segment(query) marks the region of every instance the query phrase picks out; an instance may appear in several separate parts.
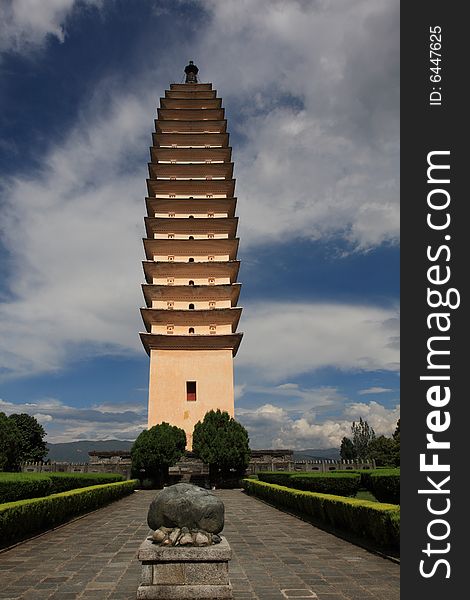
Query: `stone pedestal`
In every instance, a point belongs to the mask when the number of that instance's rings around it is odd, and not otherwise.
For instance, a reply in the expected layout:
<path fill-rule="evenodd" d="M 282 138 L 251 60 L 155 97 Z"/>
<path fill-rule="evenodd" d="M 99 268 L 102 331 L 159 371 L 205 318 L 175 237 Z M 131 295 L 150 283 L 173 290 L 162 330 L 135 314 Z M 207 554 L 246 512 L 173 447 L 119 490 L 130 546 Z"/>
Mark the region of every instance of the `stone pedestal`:
<path fill-rule="evenodd" d="M 177 547 L 159 546 L 146 539 L 141 545 L 138 552 L 138 558 L 142 563 L 142 569 L 141 582 L 137 591 L 137 600 L 220 600 L 232 598 L 232 589 L 229 581 L 228 562 L 231 558 L 231 549 L 226 539 L 222 536 L 222 541 L 218 544 L 205 547 Z"/>

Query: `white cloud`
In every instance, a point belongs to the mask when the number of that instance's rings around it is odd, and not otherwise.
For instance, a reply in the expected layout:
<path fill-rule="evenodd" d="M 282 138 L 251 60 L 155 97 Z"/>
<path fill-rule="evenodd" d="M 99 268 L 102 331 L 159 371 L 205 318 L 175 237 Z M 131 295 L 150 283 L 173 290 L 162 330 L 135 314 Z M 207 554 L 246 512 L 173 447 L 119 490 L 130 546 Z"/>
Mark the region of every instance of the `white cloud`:
<path fill-rule="evenodd" d="M 57 370 L 72 356 L 127 352 L 141 350 L 137 333 L 141 326 L 137 308 L 142 304 L 140 283 L 143 279 L 140 264 L 143 257 L 142 245 L 147 149 L 154 111 L 154 100 L 150 91 L 115 94 L 114 81 L 106 81 L 62 144 L 45 153 L 42 171 L 31 176 L 23 173 L 5 182 L 3 192 L 5 202 L 1 227 L 3 242 L 11 254 L 11 273 L 8 281 L 10 297 L 0 305 L 0 354 L 4 372 L 18 375 Z"/>
<path fill-rule="evenodd" d="M 279 381 L 294 375 L 330 366 L 345 370 L 361 370 L 368 371 L 381 370 L 398 371 L 399 357 L 397 345 L 398 333 L 398 318 L 396 310 L 377 307 L 334 303 L 305 303 L 259 302 L 246 307 L 241 325 L 245 335 L 236 363 L 239 367 L 255 373 L 263 380 Z"/>
<path fill-rule="evenodd" d="M 66 34 L 65 27 L 66 20 L 74 8 L 86 5 L 102 6 L 102 0 L 5 0 L 0 7 L 0 51 L 28 52 L 44 44 L 48 36 L 52 36 L 63 42 Z"/>
<path fill-rule="evenodd" d="M 222 2 L 210 0 L 205 3 L 213 15 L 196 52 L 203 79 L 214 80 L 226 100 L 230 127 L 242 136 L 246 143 L 234 149 L 237 171 L 242 240 L 251 245 L 299 236 L 316 239 L 340 234 L 361 249 L 397 241 L 399 224 L 398 207 L 399 1 L 339 0 L 335 2 L 314 2 L 258 0 L 229 0 Z M 237 122 L 230 121 L 232 115 L 237 116 Z"/>
<path fill-rule="evenodd" d="M 244 408 L 237 409 L 236 416 L 247 429 L 250 437 L 250 444 L 252 448 L 289 448 L 296 449 L 340 447 L 341 438 L 351 436 L 351 424 L 353 420 L 358 420 L 362 416 L 374 429 L 377 435 L 391 435 L 395 429 L 396 423 L 399 417 L 399 406 L 389 409 L 375 402 L 369 404 L 351 404 L 346 406 L 342 414 L 337 418 L 319 419 L 316 415 L 307 413 L 299 418 L 293 418 L 287 409 L 271 404 L 266 404 L 260 407 L 252 409 Z"/>
<path fill-rule="evenodd" d="M 46 398 L 33 403 L 12 403 L 0 399 L 0 411 L 9 414 L 25 412 L 32 415 L 43 425 L 47 432 L 46 441 L 52 443 L 67 442 L 81 439 L 104 440 L 109 439 L 134 440 L 141 431 L 147 427 L 147 410 L 146 401 L 138 405 L 119 405 L 107 404 L 93 407 L 78 408 L 69 406 L 54 398 Z"/>
<path fill-rule="evenodd" d="M 360 390 L 358 393 L 360 395 L 380 394 L 384 393 L 388 393 L 393 391 L 394 390 L 390 388 L 376 387 L 371 387 L 369 388 Z"/>

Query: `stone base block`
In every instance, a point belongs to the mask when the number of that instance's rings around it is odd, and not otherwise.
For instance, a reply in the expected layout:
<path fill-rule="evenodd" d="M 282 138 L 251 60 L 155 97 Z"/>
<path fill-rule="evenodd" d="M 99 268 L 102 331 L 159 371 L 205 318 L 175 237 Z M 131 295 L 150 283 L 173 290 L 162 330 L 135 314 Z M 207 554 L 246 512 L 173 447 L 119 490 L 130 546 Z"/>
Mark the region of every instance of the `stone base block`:
<path fill-rule="evenodd" d="M 138 558 L 142 563 L 142 569 L 141 582 L 137 591 L 137 600 L 225 600 L 233 597 L 228 572 L 228 562 L 231 557 L 231 548 L 223 536 L 220 544 L 204 547 L 172 547 L 155 545 L 149 540 L 145 540 L 141 545 L 138 552 Z"/>

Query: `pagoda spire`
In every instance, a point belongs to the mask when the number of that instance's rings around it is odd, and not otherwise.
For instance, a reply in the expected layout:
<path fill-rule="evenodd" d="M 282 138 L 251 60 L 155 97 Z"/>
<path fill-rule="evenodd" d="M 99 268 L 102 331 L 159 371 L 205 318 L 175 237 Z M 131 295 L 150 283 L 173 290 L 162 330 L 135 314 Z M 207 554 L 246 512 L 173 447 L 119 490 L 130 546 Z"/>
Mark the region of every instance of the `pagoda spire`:
<path fill-rule="evenodd" d="M 139 334 L 150 359 L 148 427 L 165 421 L 184 429 L 191 450 L 194 425 L 211 409 L 220 409 L 234 415 L 233 360 L 243 336 L 237 330 L 242 308 L 237 306 L 241 285 L 237 281 L 239 271 L 235 184 L 224 108 L 211 83 L 197 83 L 198 67 L 191 62 L 185 68 L 186 84 L 172 84 L 160 101 L 149 165 L 147 212 L 145 219 L 146 236 L 143 241 L 146 258 L 143 263 L 146 282 L 142 287 L 146 304 L 141 312 L 146 331 Z"/>
<path fill-rule="evenodd" d="M 193 61 L 189 61 L 189 63 L 185 68 L 185 72 L 186 76 L 185 83 L 187 84 L 191 84 L 198 83 L 197 75 L 199 70 L 197 66 L 195 65 L 194 65 Z"/>

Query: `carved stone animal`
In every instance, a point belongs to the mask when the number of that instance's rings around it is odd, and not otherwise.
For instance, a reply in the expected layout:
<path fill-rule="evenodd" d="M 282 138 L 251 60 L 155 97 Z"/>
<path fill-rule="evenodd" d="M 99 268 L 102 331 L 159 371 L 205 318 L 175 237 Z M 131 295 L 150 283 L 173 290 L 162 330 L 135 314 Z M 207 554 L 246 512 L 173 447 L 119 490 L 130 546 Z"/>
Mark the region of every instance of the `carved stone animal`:
<path fill-rule="evenodd" d="M 222 531 L 224 524 L 224 504 L 216 495 L 205 489 L 191 484 L 180 483 L 165 488 L 159 492 L 149 507 L 147 521 L 150 528 L 157 531 L 160 527 L 175 528 L 186 528 L 190 530 L 200 530 L 215 534 Z"/>

